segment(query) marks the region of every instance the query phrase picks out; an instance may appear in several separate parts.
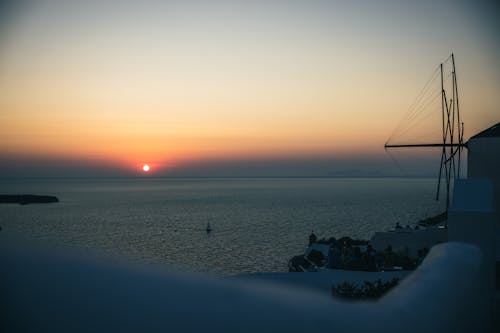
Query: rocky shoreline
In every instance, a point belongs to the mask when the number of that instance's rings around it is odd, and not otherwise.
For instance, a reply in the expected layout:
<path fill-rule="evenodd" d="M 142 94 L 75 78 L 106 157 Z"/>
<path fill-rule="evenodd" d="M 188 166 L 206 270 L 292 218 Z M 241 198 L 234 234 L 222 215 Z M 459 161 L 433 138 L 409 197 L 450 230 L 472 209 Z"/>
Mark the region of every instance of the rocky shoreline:
<path fill-rule="evenodd" d="M 23 205 L 32 204 L 51 203 L 55 203 L 60 201 L 56 196 L 39 195 L 25 194 L 21 195 L 0 195 L 0 204 L 18 204 Z"/>

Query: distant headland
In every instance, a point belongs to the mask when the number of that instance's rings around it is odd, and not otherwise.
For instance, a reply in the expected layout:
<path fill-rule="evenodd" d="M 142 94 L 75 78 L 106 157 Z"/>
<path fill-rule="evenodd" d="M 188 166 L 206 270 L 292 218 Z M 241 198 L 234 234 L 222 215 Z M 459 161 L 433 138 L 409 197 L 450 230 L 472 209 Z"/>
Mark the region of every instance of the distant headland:
<path fill-rule="evenodd" d="M 60 201 L 56 196 L 36 195 L 26 194 L 20 195 L 0 195 L 0 204 L 4 204 L 15 203 L 22 205 L 32 204 L 45 203 L 55 203 Z"/>

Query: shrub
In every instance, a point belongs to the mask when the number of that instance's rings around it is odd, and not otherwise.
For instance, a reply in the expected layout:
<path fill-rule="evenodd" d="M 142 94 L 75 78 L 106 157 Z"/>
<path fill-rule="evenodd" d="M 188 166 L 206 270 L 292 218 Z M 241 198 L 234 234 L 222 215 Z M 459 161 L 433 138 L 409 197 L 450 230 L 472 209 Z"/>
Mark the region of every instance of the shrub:
<path fill-rule="evenodd" d="M 344 282 L 340 284 L 336 285 L 332 285 L 332 296 L 344 299 L 356 300 L 371 299 L 377 299 L 384 295 L 388 291 L 399 283 L 399 278 L 394 278 L 391 280 L 386 282 L 382 282 L 380 278 L 374 282 L 365 281 L 363 285 L 360 286 L 350 282 Z"/>

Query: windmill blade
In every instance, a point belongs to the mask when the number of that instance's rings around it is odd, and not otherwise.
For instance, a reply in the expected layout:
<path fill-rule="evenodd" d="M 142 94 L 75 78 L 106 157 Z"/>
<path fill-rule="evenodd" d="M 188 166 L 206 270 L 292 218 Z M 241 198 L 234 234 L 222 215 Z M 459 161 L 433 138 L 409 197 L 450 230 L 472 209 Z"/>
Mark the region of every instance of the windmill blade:
<path fill-rule="evenodd" d="M 443 161 L 445 153 L 445 149 L 443 146 L 443 150 L 441 156 L 440 168 L 439 170 L 438 181 L 436 195 L 436 201 L 440 200 L 439 199 L 440 187 L 441 182 L 441 178 L 443 166 Z"/>
<path fill-rule="evenodd" d="M 449 209 L 450 199 L 450 191 L 452 180 L 461 177 L 461 153 L 463 148 L 468 146 L 463 140 L 464 134 L 464 125 L 461 121 L 459 109 L 459 100 L 457 84 L 455 62 L 454 55 L 452 54 L 445 61 L 438 66 L 440 74 L 436 70 L 431 77 L 420 94 L 410 108 L 408 116 L 403 119 L 406 123 L 402 122 L 391 135 L 384 146 L 386 149 L 391 148 L 437 147 L 442 147 L 442 151 L 437 184 L 436 200 L 439 200 L 441 189 L 441 181 L 444 176 L 446 183 L 446 208 Z M 440 104 L 441 115 L 442 135 L 440 139 L 434 139 L 430 138 L 430 142 L 420 143 L 413 142 L 407 139 L 400 143 L 394 142 L 394 139 L 398 136 L 407 134 L 411 130 L 421 121 L 429 117 L 423 113 L 438 95 L 441 95 Z M 450 58 L 452 64 L 451 73 L 445 76 L 445 66 Z M 432 93 L 431 85 L 436 83 L 438 77 L 440 77 L 440 87 L 435 87 L 435 93 Z M 431 108 L 427 111 L 434 111 L 433 115 L 437 115 L 437 110 Z M 451 82 L 447 79 L 451 76 Z M 451 90 L 451 98 L 448 97 Z M 442 143 L 435 143 L 440 140 Z"/>

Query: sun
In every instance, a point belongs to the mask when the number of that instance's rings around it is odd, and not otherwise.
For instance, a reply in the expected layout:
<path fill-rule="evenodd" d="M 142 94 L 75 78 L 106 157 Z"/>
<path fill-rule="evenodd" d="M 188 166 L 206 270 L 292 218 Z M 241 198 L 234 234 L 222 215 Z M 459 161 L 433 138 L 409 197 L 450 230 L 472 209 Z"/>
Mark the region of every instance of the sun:
<path fill-rule="evenodd" d="M 150 170 L 150 166 L 148 164 L 144 164 L 142 167 L 142 170 L 145 172 L 149 172 Z"/>

